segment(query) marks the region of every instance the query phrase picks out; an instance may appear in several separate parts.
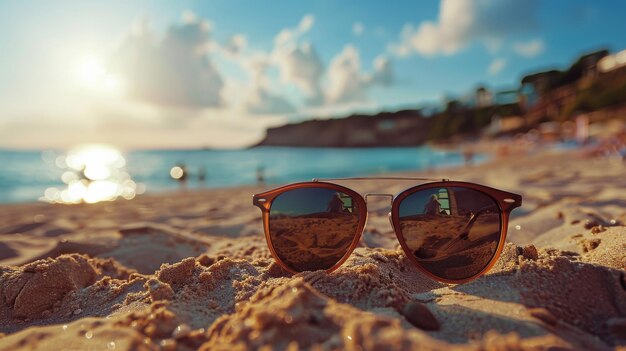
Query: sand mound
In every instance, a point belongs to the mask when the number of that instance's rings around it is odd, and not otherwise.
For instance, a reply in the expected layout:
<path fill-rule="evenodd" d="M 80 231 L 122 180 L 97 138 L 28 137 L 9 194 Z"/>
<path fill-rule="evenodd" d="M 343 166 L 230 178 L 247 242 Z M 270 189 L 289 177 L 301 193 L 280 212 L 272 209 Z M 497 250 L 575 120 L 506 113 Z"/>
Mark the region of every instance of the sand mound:
<path fill-rule="evenodd" d="M 97 274 L 96 268 L 90 264 L 87 258 L 79 255 L 70 255 L 52 259 L 38 261 L 14 270 L 4 270 L 0 279 L 1 294 L 3 298 L 3 302 L 12 308 L 14 316 L 18 318 L 35 318 L 40 316 L 42 312 L 47 310 L 68 293 L 92 284 L 95 282 Z"/>
<path fill-rule="evenodd" d="M 437 342 L 424 333 L 413 330 L 404 330 L 398 320 L 360 311 L 348 305 L 338 303 L 317 291 L 300 278 L 278 287 L 270 287 L 259 291 L 246 303 L 240 305 L 235 313 L 218 319 L 208 332 L 209 338 L 200 350 L 225 350 L 230 348 L 244 350 L 252 348 L 272 347 L 276 349 L 306 349 L 314 346 L 324 349 L 344 349 L 353 350 L 361 348 L 368 349 L 404 349 L 411 347 L 426 346 L 431 349 L 445 349 L 445 344 Z"/>
<path fill-rule="evenodd" d="M 40 260 L 20 267 L 5 267 L 0 270 L 0 321 L 1 331 L 12 332 L 31 326 L 71 321 L 86 315 L 93 316 L 105 316 L 119 308 L 129 295 L 138 291 L 147 279 L 111 259 L 89 258 L 83 255 L 73 254 L 61 256 L 55 259 Z"/>
<path fill-rule="evenodd" d="M 625 341 L 626 335 L 620 335 L 609 328 L 611 324 L 619 323 L 626 320 L 626 290 L 622 283 L 623 271 L 597 265 L 581 263 L 575 260 L 576 256 L 564 255 L 556 250 L 544 250 L 540 258 L 534 261 L 524 261 L 520 268 L 520 294 L 524 305 L 530 307 L 541 307 L 550 312 L 557 320 L 562 321 L 598 336 L 610 344 L 614 344 Z"/>
<path fill-rule="evenodd" d="M 577 254 L 553 250 L 540 250 L 508 244 L 499 262 L 490 274 L 470 284 L 450 286 L 430 281 L 408 265 L 401 251 L 360 248 L 337 273 L 307 272 L 292 276 L 282 271 L 271 259 L 261 258 L 250 261 L 241 258 L 205 255 L 185 259 L 175 264 L 165 264 L 151 276 L 144 276 L 132 273 L 113 260 L 90 259 L 79 255 L 62 256 L 55 260 L 39 261 L 20 268 L 5 269 L 0 279 L 17 283 L 25 274 L 26 267 L 40 267 L 40 273 L 54 271 L 61 263 L 74 284 L 66 293 L 46 300 L 51 313 L 33 312 L 30 318 L 43 318 L 36 324 L 69 323 L 63 338 L 56 329 L 28 329 L 0 340 L 0 345 L 17 345 L 22 340 L 51 340 L 39 346 L 68 342 L 80 335 L 80 347 L 105 346 L 112 341 L 117 347 L 140 348 L 227 350 L 259 349 L 270 345 L 277 349 L 406 349 L 413 348 L 443 350 L 451 348 L 447 341 L 461 342 L 474 341 L 460 349 L 533 349 L 537 345 L 569 348 L 598 349 L 622 343 L 621 330 L 626 309 L 626 293 L 620 283 L 621 271 L 583 262 Z M 501 304 L 520 315 L 504 317 L 489 311 L 497 310 Z M 106 319 L 81 318 L 82 315 L 100 315 Z M 23 323 L 17 330 L 33 324 Z M 102 276 L 106 272 L 118 277 Z"/>

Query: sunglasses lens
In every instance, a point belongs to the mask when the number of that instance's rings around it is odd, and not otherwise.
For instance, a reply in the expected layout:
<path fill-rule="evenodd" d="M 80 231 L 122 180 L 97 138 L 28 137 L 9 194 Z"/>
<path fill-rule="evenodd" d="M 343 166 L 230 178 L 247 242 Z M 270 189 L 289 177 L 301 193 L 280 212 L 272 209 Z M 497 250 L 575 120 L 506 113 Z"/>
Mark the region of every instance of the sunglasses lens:
<path fill-rule="evenodd" d="M 309 271 L 329 269 L 337 263 L 347 252 L 357 233 L 359 221 L 359 210 L 356 202 L 351 196 L 333 189 L 321 188 L 301 188 L 282 193 L 273 200 L 270 211 L 269 228 L 272 246 L 278 257 L 294 271 Z"/>
<path fill-rule="evenodd" d="M 497 250 L 501 235 L 501 213 L 495 200 L 480 191 L 461 187 L 442 187 L 421 190 L 407 196 L 399 205 L 399 215 L 400 231 L 406 245 L 422 267 L 437 277 L 452 280 L 460 280 L 472 277 L 481 272 L 491 261 Z"/>

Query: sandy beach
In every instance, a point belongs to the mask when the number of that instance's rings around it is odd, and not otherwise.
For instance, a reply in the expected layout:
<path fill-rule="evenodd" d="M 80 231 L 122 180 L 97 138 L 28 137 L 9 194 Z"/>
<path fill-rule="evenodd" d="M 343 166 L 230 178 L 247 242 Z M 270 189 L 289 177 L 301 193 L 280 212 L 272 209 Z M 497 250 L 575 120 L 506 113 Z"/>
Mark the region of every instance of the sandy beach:
<path fill-rule="evenodd" d="M 0 206 L 0 350 L 291 350 L 302 349 L 325 350 L 626 350 L 626 163 L 604 158 L 586 158 L 580 152 L 539 150 L 529 155 L 514 155 L 479 165 L 403 175 L 432 176 L 475 182 L 524 195 L 523 207 L 513 211 L 506 246 L 498 263 L 486 276 L 462 285 L 447 285 L 431 280 L 414 268 L 401 250 L 388 220 L 388 199 L 368 202 L 369 218 L 360 245 L 344 265 L 330 275 L 322 271 L 288 274 L 273 261 L 264 239 L 260 211 L 251 205 L 251 195 L 270 187 L 245 187 L 139 196 L 135 200 L 73 205 L 38 203 Z M 370 191 L 395 193 L 415 183 L 395 181 L 341 182 L 361 193 Z"/>

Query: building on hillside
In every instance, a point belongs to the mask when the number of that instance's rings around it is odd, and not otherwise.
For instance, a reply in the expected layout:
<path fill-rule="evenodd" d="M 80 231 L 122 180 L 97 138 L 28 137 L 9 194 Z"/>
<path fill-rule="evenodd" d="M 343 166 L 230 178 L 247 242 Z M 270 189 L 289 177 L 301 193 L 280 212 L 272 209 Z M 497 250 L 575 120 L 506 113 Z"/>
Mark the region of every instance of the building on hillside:
<path fill-rule="evenodd" d="M 475 96 L 476 107 L 485 107 L 493 105 L 493 94 L 486 88 L 487 87 L 481 86 L 476 89 Z"/>
<path fill-rule="evenodd" d="M 581 79 L 593 79 L 598 76 L 599 71 L 598 67 L 601 60 L 609 55 L 608 50 L 602 50 L 594 52 L 581 56 L 576 64 L 580 63 L 581 67 Z"/>
<path fill-rule="evenodd" d="M 622 67 L 626 66 L 626 50 L 623 50 L 613 55 L 608 55 L 599 60 L 597 66 L 599 73 L 604 73 L 612 71 Z"/>
<path fill-rule="evenodd" d="M 496 92 L 495 96 L 494 101 L 496 105 L 503 105 L 519 103 L 520 101 L 520 91 L 516 89 L 510 89 L 508 90 L 503 90 Z"/>
<path fill-rule="evenodd" d="M 512 133 L 519 130 L 525 126 L 526 121 L 524 117 L 516 115 L 506 116 L 502 117 L 498 115 L 494 115 L 491 120 L 490 124 L 484 131 L 485 135 L 494 136 L 499 134 L 508 133 Z"/>
<path fill-rule="evenodd" d="M 550 70 L 547 71 L 536 73 L 523 77 L 521 84 L 522 87 L 521 90 L 532 90 L 534 94 L 540 97 L 547 93 L 551 88 L 555 86 L 561 76 L 561 72 L 557 70 Z"/>

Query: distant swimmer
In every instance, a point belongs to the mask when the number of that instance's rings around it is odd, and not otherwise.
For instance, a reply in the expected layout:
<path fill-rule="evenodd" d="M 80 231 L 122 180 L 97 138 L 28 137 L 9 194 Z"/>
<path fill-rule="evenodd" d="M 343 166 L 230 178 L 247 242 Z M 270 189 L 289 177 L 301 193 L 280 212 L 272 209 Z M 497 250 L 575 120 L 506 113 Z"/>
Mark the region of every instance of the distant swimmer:
<path fill-rule="evenodd" d="M 198 179 L 200 183 L 204 183 L 206 180 L 206 172 L 205 167 L 201 166 L 198 171 Z"/>
<path fill-rule="evenodd" d="M 474 152 L 472 148 L 471 147 L 467 147 L 463 152 L 463 156 L 465 164 L 466 165 L 472 165 L 474 160 Z"/>
<path fill-rule="evenodd" d="M 262 166 L 258 166 L 256 172 L 257 184 L 260 185 L 264 185 L 265 183 L 264 167 Z"/>

